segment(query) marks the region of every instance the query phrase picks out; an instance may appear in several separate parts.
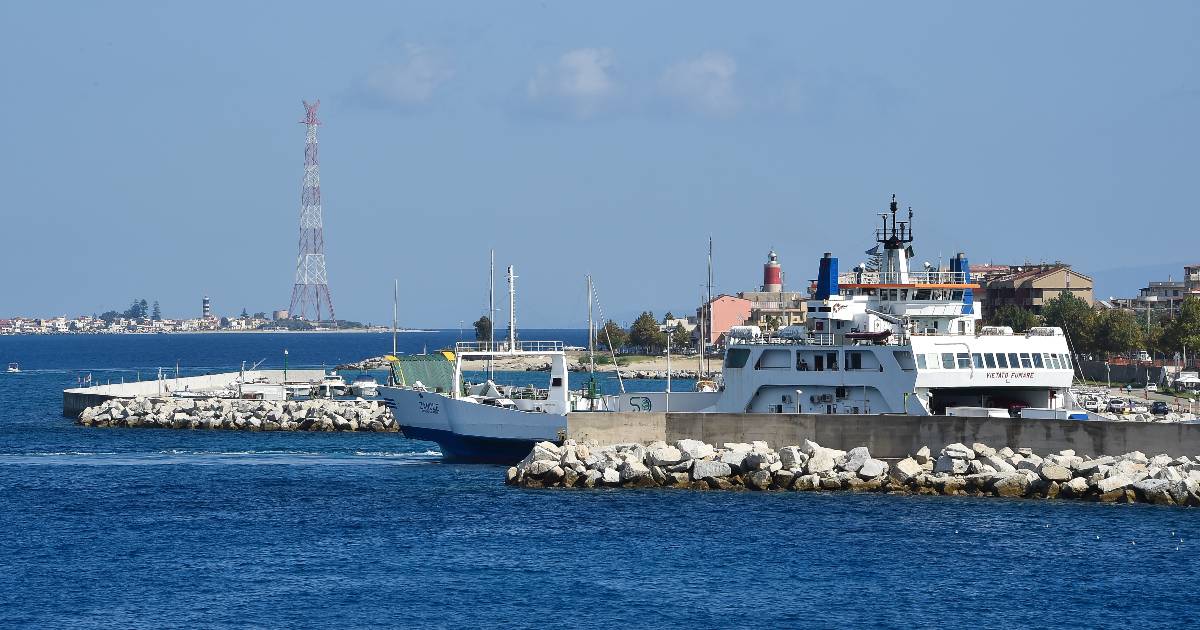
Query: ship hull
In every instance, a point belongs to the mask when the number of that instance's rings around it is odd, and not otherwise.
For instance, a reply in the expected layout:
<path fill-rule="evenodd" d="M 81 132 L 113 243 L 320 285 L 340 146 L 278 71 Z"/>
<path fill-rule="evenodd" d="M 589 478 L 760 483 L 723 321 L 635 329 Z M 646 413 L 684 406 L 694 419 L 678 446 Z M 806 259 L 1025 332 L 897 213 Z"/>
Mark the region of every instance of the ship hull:
<path fill-rule="evenodd" d="M 438 443 L 445 460 L 481 463 L 515 464 L 525 457 L 536 443 L 544 440 L 557 441 L 566 424 L 565 416 L 561 415 L 513 410 L 455 400 L 440 394 L 397 387 L 379 387 L 380 394 L 392 410 L 399 429 L 407 438 Z"/>
<path fill-rule="evenodd" d="M 437 444 L 445 461 L 450 461 L 470 463 L 515 464 L 527 456 L 538 440 L 514 439 L 464 435 L 458 434 L 451 431 L 401 425 L 400 430 L 410 439 L 429 441 Z"/>

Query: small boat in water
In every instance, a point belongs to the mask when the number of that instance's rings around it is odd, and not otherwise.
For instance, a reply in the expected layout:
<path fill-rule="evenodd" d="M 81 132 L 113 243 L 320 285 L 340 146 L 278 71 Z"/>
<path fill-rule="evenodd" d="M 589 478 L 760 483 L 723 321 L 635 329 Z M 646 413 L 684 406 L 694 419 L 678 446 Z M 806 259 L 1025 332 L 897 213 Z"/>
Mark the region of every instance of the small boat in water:
<path fill-rule="evenodd" d="M 19 364 L 15 362 L 12 362 L 8 364 L 6 372 L 9 373 L 19 373 L 20 371 Z"/>
<path fill-rule="evenodd" d="M 324 376 L 319 386 L 319 391 L 321 396 L 330 398 L 340 395 L 345 395 L 349 388 L 342 376 L 335 371 Z"/>
<path fill-rule="evenodd" d="M 353 395 L 365 398 L 375 397 L 378 393 L 378 383 L 375 378 L 367 374 L 359 374 L 353 381 L 349 387 Z"/>

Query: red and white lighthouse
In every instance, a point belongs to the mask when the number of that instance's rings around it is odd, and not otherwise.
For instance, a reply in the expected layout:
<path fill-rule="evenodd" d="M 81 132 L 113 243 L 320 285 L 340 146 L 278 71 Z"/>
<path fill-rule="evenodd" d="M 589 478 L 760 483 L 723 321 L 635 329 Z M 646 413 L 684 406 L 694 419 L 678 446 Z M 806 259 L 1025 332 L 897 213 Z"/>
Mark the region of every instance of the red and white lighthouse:
<path fill-rule="evenodd" d="M 782 272 L 776 252 L 770 250 L 768 260 L 764 265 L 763 285 L 762 290 L 765 292 L 781 292 L 783 289 L 782 276 Z"/>

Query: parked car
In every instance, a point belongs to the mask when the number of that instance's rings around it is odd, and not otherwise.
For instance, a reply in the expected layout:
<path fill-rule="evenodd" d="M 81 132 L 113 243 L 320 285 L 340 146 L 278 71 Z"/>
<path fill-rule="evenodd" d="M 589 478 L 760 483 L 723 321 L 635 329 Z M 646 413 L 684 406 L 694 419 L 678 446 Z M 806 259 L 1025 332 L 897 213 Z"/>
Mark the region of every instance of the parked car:
<path fill-rule="evenodd" d="M 1107 411 L 1111 413 L 1124 413 L 1127 408 L 1126 400 L 1119 398 L 1112 398 L 1108 400 Z"/>
<path fill-rule="evenodd" d="M 1160 416 L 1165 415 L 1169 413 L 1169 408 L 1166 402 L 1162 401 L 1156 401 L 1151 404 L 1150 412 L 1154 415 Z"/>
<path fill-rule="evenodd" d="M 1147 383 L 1145 390 L 1148 392 L 1158 392 L 1159 390 L 1157 383 Z"/>

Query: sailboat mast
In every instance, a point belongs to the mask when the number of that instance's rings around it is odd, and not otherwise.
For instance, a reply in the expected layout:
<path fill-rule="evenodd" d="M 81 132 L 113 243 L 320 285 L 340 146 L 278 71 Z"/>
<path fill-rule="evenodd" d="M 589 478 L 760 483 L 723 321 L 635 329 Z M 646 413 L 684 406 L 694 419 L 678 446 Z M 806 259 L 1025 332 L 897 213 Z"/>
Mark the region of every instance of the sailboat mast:
<path fill-rule="evenodd" d="M 708 319 L 708 325 L 707 329 L 711 335 L 712 326 L 711 311 L 713 284 L 713 241 L 710 235 L 708 245 L 707 268 L 707 294 L 706 311 Z M 711 360 L 706 358 L 706 372 L 711 372 Z M 702 354 L 707 355 L 707 353 L 702 350 Z"/>
<path fill-rule="evenodd" d="M 590 374 L 594 377 L 595 372 L 594 353 L 594 342 L 595 336 L 594 332 L 593 311 L 593 298 L 592 279 L 589 273 L 586 278 L 587 282 L 588 302 L 588 340 L 589 366 Z"/>
<path fill-rule="evenodd" d="M 517 277 L 514 273 L 514 267 L 509 264 L 507 271 L 509 290 L 509 351 L 512 352 L 516 350 L 516 322 L 515 299 L 515 281 Z"/>
<path fill-rule="evenodd" d="M 392 350 L 392 356 L 397 356 L 397 343 L 398 317 L 398 279 L 394 279 L 393 311 L 392 334 L 393 347 Z"/>

